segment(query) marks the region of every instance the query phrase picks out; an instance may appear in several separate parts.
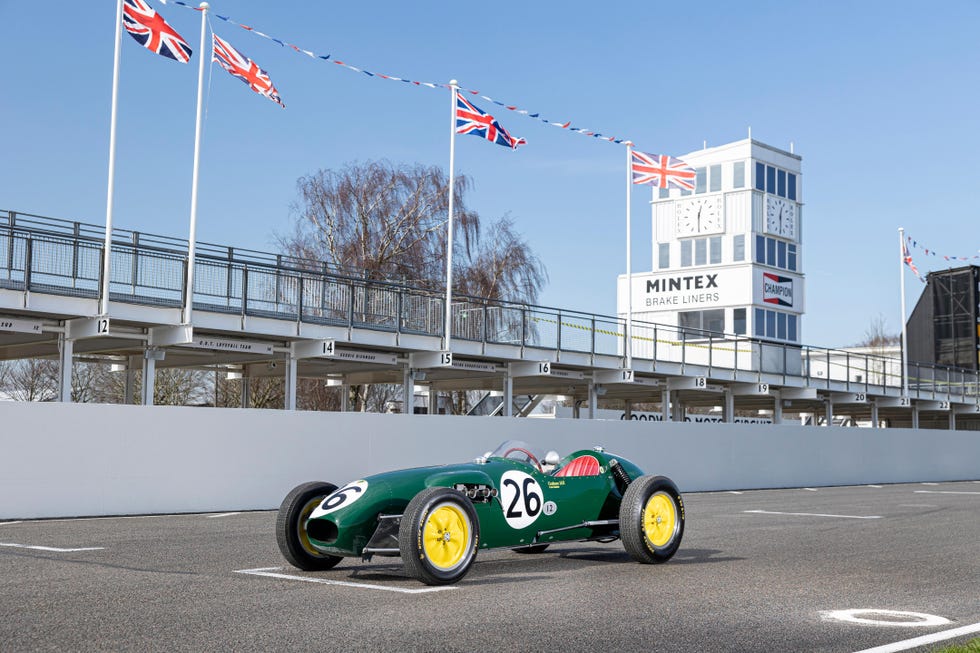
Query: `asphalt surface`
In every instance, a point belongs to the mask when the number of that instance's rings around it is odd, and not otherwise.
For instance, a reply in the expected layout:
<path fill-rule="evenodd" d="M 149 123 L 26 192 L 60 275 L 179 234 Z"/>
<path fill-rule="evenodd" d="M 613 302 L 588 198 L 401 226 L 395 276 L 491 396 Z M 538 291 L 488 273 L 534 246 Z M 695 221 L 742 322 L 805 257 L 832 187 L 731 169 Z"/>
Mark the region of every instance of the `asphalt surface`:
<path fill-rule="evenodd" d="M 375 558 L 371 564 L 348 559 L 329 572 L 305 573 L 288 567 L 279 554 L 274 535 L 275 512 L 0 522 L 0 649 L 4 651 L 69 650 L 209 651 L 213 650 L 422 651 L 808 651 L 853 652 L 980 624 L 980 482 L 848 487 L 684 495 L 688 522 L 680 552 L 666 565 L 634 564 L 618 543 L 557 545 L 538 555 L 482 551 L 467 577 L 451 589 L 408 593 L 397 590 L 430 590 L 405 575 L 397 558 Z M 939 625 L 902 626 L 928 617 L 861 612 L 872 624 L 832 620 L 826 612 L 857 609 L 913 612 L 949 620 Z M 980 636 L 979 632 L 918 649 L 901 646 L 894 650 L 923 650 Z M 91 550 L 44 550 L 30 547 Z"/>

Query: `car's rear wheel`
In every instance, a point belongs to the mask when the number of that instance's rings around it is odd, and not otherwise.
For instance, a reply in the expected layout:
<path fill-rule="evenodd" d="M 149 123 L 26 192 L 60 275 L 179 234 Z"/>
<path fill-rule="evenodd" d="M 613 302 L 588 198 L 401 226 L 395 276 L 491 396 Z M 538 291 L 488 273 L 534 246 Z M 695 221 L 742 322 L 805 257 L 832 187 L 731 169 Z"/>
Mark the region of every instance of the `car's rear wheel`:
<path fill-rule="evenodd" d="M 311 513 L 323 500 L 337 489 L 335 485 L 323 482 L 309 482 L 296 487 L 284 499 L 279 509 L 276 525 L 277 542 L 281 552 L 287 561 L 297 568 L 308 571 L 314 571 L 330 569 L 340 562 L 342 557 L 321 553 L 311 544 L 307 529 L 307 521 Z"/>
<path fill-rule="evenodd" d="M 401 519 L 399 533 L 399 546 L 403 562 L 410 575 L 428 585 L 441 585 L 455 583 L 465 576 L 476 557 L 479 541 L 479 524 L 475 509 L 469 499 L 457 490 L 441 487 L 426 489 L 419 493 L 409 502 Z"/>
<path fill-rule="evenodd" d="M 643 563 L 663 563 L 670 559 L 678 549 L 683 535 L 685 520 L 683 501 L 675 484 L 668 478 L 661 476 L 643 476 L 631 482 L 624 495 L 620 508 L 620 533 L 625 550 L 637 561 Z"/>

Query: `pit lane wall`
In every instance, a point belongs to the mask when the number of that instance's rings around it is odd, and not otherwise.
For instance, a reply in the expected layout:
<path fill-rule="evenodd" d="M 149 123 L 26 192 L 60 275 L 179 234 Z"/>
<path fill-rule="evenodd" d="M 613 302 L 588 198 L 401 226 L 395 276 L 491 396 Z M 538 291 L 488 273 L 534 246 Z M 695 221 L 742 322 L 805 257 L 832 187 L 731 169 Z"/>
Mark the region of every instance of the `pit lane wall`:
<path fill-rule="evenodd" d="M 647 472 L 672 476 L 683 492 L 744 489 L 980 479 L 980 432 L 960 431 L 807 427 L 786 425 L 669 423 L 646 421 L 491 418 L 195 408 L 1 402 L 0 407 L 0 519 L 189 512 L 216 512 L 274 508 L 293 486 L 311 479 L 339 483 L 390 469 L 470 460 L 508 438 L 520 439 L 565 453 L 599 444 L 638 463 Z"/>

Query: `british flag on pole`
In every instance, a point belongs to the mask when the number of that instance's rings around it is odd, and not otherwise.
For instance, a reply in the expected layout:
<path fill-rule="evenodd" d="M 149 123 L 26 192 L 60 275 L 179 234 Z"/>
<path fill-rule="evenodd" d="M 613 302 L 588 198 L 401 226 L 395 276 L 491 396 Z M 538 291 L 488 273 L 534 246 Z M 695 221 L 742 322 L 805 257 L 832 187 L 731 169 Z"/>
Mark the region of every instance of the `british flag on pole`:
<path fill-rule="evenodd" d="M 192 50 L 184 39 L 152 8 L 143 0 L 124 0 L 123 15 L 123 24 L 128 33 L 138 42 L 149 50 L 183 63 L 188 63 L 192 54 Z"/>
<path fill-rule="evenodd" d="M 632 150 L 631 166 L 634 184 L 652 184 L 660 188 L 677 188 L 688 190 L 694 190 L 695 170 L 682 160 L 666 155 L 652 155 Z"/>
<path fill-rule="evenodd" d="M 213 34 L 213 60 L 232 75 L 240 79 L 254 91 L 270 99 L 285 108 L 283 103 L 267 72 L 258 66 L 255 62 L 233 47 L 226 41 Z"/>
<path fill-rule="evenodd" d="M 526 143 L 526 139 L 513 137 L 492 116 L 484 112 L 460 95 L 458 91 L 454 90 L 456 94 L 456 133 L 463 134 L 472 134 L 484 138 L 488 141 L 514 149 Z"/>

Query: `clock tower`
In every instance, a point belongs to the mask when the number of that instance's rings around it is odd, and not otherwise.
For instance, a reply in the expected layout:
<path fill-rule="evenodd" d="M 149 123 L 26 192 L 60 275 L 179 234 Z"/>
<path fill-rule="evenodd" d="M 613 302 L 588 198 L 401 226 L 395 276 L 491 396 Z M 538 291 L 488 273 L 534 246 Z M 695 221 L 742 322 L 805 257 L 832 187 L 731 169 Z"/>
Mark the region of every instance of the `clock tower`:
<path fill-rule="evenodd" d="M 679 157 L 696 170 L 694 190 L 652 189 L 652 271 L 631 275 L 634 334 L 641 321 L 676 327 L 684 340 L 717 338 L 719 333 L 755 338 L 761 341 L 795 344 L 802 342 L 802 317 L 804 313 L 804 282 L 802 248 L 802 195 L 801 156 L 749 139 L 697 151 Z M 618 278 L 617 304 L 619 317 L 625 317 L 628 303 L 626 274 Z M 633 341 L 633 355 L 646 356 L 647 339 L 640 338 Z"/>

